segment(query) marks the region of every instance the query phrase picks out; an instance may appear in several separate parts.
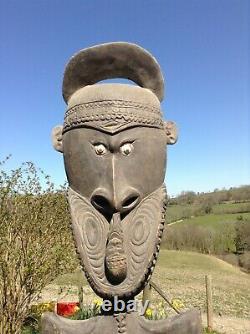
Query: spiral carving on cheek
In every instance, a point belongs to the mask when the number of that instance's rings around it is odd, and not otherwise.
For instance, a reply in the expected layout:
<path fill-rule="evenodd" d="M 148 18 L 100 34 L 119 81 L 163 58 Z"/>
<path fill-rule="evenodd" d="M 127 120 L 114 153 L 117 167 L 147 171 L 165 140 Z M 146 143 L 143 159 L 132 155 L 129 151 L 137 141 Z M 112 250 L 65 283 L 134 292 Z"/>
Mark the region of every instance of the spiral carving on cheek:
<path fill-rule="evenodd" d="M 144 243 L 145 243 L 149 236 L 150 231 L 149 230 L 147 226 L 147 222 L 145 220 L 146 217 L 144 213 L 140 213 L 133 225 L 131 233 L 132 238 L 131 239 L 132 244 L 137 245 L 135 246 L 140 246 Z"/>
<path fill-rule="evenodd" d="M 125 218 L 124 225 L 125 244 L 128 245 L 127 250 L 129 273 L 129 277 L 133 281 L 140 281 L 141 269 L 143 267 L 147 267 L 148 265 L 149 258 L 151 258 L 151 271 L 152 273 L 157 255 L 156 247 L 159 245 L 165 216 L 160 208 L 162 208 L 165 196 L 164 190 L 163 188 L 149 195 L 148 198 L 144 199 L 136 209 L 130 219 Z"/>
<path fill-rule="evenodd" d="M 69 189 L 69 203 L 71 210 L 71 214 L 73 218 L 73 232 L 76 243 L 77 248 L 80 255 L 81 261 L 84 266 L 86 270 L 95 273 L 96 277 L 102 282 L 104 278 L 104 257 L 103 255 L 105 251 L 107 242 L 108 228 L 109 224 L 95 211 L 91 207 L 87 201 L 83 198 L 82 198 L 71 189 Z"/>
<path fill-rule="evenodd" d="M 85 216 L 85 223 L 82 227 L 83 236 L 86 246 L 90 249 L 95 249 L 98 245 L 98 235 L 103 232 L 101 230 L 101 225 L 95 220 L 94 216 L 90 213 L 86 218 Z"/>

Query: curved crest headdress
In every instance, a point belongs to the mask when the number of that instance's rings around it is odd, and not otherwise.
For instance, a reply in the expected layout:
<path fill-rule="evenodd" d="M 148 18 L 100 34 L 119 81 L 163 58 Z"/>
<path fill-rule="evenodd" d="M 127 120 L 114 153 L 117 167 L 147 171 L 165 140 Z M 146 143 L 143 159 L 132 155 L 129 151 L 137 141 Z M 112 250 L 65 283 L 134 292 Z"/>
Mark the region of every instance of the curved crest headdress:
<path fill-rule="evenodd" d="M 160 103 L 163 99 L 164 85 L 164 81 L 161 72 L 160 66 L 152 55 L 142 48 L 134 44 L 122 42 L 114 42 L 95 46 L 82 50 L 73 56 L 66 67 L 63 83 L 63 97 L 68 106 L 64 122 L 64 132 L 77 127 L 88 127 L 97 128 L 110 133 L 114 133 L 122 130 L 128 127 L 141 126 L 154 127 L 163 129 L 163 123 Z M 120 84 L 115 84 L 115 91 L 113 84 L 95 84 L 102 80 L 116 78 L 127 78 L 140 86 Z"/>

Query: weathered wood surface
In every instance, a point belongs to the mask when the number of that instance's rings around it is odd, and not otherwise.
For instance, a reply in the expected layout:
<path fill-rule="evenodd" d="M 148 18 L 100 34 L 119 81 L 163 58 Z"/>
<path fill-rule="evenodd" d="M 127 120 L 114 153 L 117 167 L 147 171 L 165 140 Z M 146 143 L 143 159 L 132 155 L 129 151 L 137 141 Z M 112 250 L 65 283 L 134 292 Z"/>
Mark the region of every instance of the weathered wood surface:
<path fill-rule="evenodd" d="M 151 334 L 149 333 L 158 334 L 202 334 L 201 317 L 199 311 L 194 309 L 167 319 L 155 321 L 153 320 L 148 320 L 134 312 L 132 313 L 120 313 L 115 315 L 105 316 L 99 316 L 86 320 L 70 320 L 59 316 L 53 313 L 45 313 L 42 318 L 42 334 L 101 334 L 116 334 L 120 333 L 129 334 Z"/>

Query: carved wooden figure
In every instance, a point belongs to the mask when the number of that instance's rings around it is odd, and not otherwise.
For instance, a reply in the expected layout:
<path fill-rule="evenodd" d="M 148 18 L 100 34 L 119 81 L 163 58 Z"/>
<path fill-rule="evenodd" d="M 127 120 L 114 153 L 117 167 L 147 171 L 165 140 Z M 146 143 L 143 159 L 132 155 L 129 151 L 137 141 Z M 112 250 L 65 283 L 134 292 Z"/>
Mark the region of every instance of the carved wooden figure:
<path fill-rule="evenodd" d="M 174 122 L 164 122 L 160 104 L 163 98 L 164 82 L 159 65 L 150 53 L 135 44 L 118 42 L 99 45 L 82 50 L 71 58 L 65 70 L 63 84 L 63 95 L 67 108 L 63 126 L 54 127 L 52 134 L 54 149 L 63 153 L 66 172 L 69 184 L 68 199 L 72 220 L 73 233 L 77 250 L 84 272 L 91 287 L 98 296 L 111 302 L 112 310 L 92 319 L 81 321 L 66 319 L 52 313 L 45 314 L 42 321 L 43 333 L 87 334 L 126 333 L 130 334 L 155 333 L 197 334 L 201 332 L 199 312 L 193 310 L 166 320 L 156 321 L 149 321 L 135 312 L 130 312 L 128 308 L 121 312 L 115 312 L 113 303 L 115 297 L 127 303 L 141 291 L 152 275 L 159 251 L 165 219 L 166 193 L 164 182 L 166 162 L 166 144 L 174 144 L 177 139 L 177 131 Z M 126 78 L 137 84 L 99 83 L 103 79 Z"/>

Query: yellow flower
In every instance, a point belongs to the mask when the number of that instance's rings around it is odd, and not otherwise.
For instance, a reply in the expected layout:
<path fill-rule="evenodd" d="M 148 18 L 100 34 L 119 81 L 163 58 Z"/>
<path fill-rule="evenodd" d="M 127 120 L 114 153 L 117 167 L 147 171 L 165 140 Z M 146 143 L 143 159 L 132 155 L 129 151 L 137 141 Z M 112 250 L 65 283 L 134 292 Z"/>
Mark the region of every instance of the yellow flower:
<path fill-rule="evenodd" d="M 74 311 L 75 313 L 79 311 L 80 309 L 80 307 L 76 305 L 74 308 Z"/>
<path fill-rule="evenodd" d="M 102 304 L 102 300 L 100 299 L 96 299 L 98 298 L 94 299 L 94 304 L 98 307 L 100 307 Z"/>
<path fill-rule="evenodd" d="M 53 312 L 55 307 L 55 303 L 53 302 L 48 302 L 46 303 L 35 304 L 33 306 L 32 304 L 31 311 L 34 313 L 38 315 L 40 315 L 45 312 L 50 311 L 50 312 L 52 311 Z"/>
<path fill-rule="evenodd" d="M 151 308 L 147 308 L 146 312 L 145 313 L 147 317 L 152 317 L 152 315 L 153 313 Z"/>
<path fill-rule="evenodd" d="M 173 299 L 172 302 L 173 307 L 177 309 L 178 310 L 184 308 L 184 305 L 181 300 L 177 299 Z"/>

